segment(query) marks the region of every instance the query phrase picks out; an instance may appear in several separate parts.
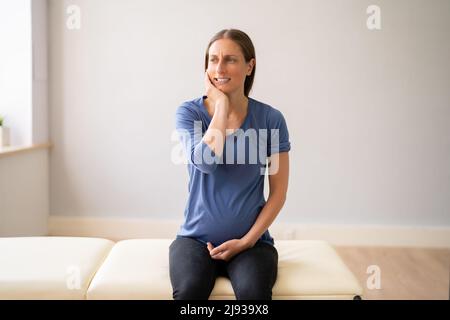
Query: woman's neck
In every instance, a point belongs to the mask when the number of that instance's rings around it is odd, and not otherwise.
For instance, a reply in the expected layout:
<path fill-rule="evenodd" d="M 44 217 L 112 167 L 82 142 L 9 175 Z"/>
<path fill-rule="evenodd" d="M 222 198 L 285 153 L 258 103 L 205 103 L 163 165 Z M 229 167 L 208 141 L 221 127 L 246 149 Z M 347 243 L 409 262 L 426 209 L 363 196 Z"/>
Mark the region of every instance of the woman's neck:
<path fill-rule="evenodd" d="M 248 105 L 248 99 L 245 95 L 241 94 L 229 94 L 231 95 L 227 95 L 229 100 L 229 108 L 228 117 L 232 116 L 233 117 L 237 116 L 238 117 L 244 114 L 246 114 Z"/>

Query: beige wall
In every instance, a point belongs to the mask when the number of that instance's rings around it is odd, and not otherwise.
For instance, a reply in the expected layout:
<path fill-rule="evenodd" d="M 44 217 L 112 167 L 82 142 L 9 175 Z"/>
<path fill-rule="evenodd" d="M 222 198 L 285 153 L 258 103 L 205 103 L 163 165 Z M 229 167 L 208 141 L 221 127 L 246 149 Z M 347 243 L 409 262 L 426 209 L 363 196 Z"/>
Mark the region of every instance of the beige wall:
<path fill-rule="evenodd" d="M 0 151 L 0 237 L 13 236 L 40 236 L 48 234 L 49 202 L 49 153 L 47 148 L 38 148 L 29 150 L 5 153 Z"/>
<path fill-rule="evenodd" d="M 171 151 L 175 143 L 171 141 L 175 109 L 181 102 L 201 95 L 203 53 L 209 38 L 217 31 L 226 27 L 240 28 L 252 36 L 257 52 L 257 73 L 252 97 L 270 104 L 282 111 L 288 123 L 292 142 L 290 186 L 287 202 L 278 219 L 285 222 L 329 224 L 424 226 L 450 226 L 450 43 L 448 39 L 450 27 L 450 2 L 446 0 L 424 1 L 271 1 L 209 1 L 85 0 L 71 1 L 49 0 L 49 69 L 50 132 L 53 145 L 50 161 L 50 211 L 53 216 L 70 216 L 162 218 L 177 219 L 182 217 L 187 194 L 187 169 L 171 162 Z M 366 28 L 366 9 L 372 3 L 381 7 L 382 30 L 372 32 Z M 66 26 L 66 7 L 75 3 L 81 8 L 81 30 L 68 30 Z"/>

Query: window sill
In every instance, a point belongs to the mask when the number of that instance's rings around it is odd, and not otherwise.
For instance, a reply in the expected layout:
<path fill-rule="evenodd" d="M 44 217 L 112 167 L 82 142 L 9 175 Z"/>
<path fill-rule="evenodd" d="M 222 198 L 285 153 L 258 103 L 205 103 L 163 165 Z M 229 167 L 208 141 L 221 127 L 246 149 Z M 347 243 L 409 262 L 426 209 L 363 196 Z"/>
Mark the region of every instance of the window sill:
<path fill-rule="evenodd" d="M 52 147 L 51 143 L 42 143 L 44 144 L 39 144 L 24 146 L 14 146 L 0 147 L 0 158 L 5 156 L 14 155 L 20 153 L 26 152 L 39 149 L 48 149 Z"/>

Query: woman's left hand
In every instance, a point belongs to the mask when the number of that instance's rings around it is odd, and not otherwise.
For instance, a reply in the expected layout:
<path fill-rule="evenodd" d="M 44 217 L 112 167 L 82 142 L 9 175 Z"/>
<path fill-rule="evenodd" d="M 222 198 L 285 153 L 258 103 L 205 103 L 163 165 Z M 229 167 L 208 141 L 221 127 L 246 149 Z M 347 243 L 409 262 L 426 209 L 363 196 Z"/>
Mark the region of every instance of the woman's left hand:
<path fill-rule="evenodd" d="M 229 261 L 232 257 L 245 250 L 250 247 L 241 239 L 233 239 L 223 243 L 217 247 L 215 247 L 209 242 L 207 243 L 207 247 L 209 251 L 212 259 L 221 260 Z"/>

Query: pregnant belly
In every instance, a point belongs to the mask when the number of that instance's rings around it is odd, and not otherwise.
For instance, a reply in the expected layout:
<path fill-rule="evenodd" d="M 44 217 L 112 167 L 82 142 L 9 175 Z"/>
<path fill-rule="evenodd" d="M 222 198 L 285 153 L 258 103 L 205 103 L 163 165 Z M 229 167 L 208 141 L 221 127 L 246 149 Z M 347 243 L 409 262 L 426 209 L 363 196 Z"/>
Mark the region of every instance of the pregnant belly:
<path fill-rule="evenodd" d="M 258 210 L 246 214 L 232 215 L 213 215 L 207 214 L 199 221 L 201 225 L 201 233 L 205 242 L 211 242 L 215 247 L 229 240 L 242 238 L 252 227 L 260 211 L 260 207 Z"/>

